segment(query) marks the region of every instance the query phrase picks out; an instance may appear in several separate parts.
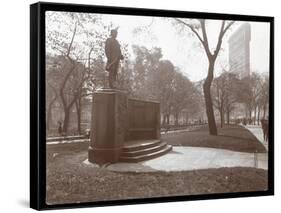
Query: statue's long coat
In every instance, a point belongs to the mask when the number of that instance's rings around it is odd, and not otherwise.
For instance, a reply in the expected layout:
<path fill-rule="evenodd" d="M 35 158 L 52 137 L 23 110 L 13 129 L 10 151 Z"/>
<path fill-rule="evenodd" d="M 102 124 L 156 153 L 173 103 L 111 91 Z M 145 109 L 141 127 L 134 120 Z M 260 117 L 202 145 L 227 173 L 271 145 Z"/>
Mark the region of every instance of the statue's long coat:
<path fill-rule="evenodd" d="M 112 71 L 115 72 L 117 71 L 120 60 L 122 57 L 121 51 L 120 49 L 120 45 L 118 41 L 114 38 L 108 38 L 105 43 L 105 52 L 107 59 L 106 70 L 110 72 Z"/>

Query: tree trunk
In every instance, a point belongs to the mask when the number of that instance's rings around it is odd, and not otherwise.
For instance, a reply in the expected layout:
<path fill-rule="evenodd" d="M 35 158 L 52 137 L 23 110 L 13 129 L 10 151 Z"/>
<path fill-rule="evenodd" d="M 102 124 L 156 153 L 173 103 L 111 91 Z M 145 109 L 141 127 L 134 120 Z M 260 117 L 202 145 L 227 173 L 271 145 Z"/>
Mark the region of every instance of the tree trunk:
<path fill-rule="evenodd" d="M 50 126 L 52 122 L 52 110 L 53 102 L 51 102 L 48 107 L 47 112 L 47 114 L 46 127 L 48 131 L 50 128 Z"/>
<path fill-rule="evenodd" d="M 258 116 L 257 123 L 259 126 L 260 116 L 260 106 L 258 106 Z"/>
<path fill-rule="evenodd" d="M 54 104 L 57 99 L 57 95 L 55 95 L 55 96 L 50 103 L 48 107 L 47 114 L 47 116 L 46 125 L 48 131 L 50 127 L 50 125 L 52 122 L 52 109 Z"/>
<path fill-rule="evenodd" d="M 188 115 L 188 112 L 186 112 L 186 119 L 185 123 L 187 126 L 189 117 Z"/>
<path fill-rule="evenodd" d="M 65 109 L 64 107 L 64 114 L 63 129 L 63 134 L 67 134 L 69 125 L 70 113 L 70 108 L 66 107 Z"/>
<path fill-rule="evenodd" d="M 208 75 L 203 85 L 204 96 L 206 108 L 207 120 L 208 118 L 209 134 L 212 135 L 217 135 L 217 128 L 214 115 L 213 105 L 211 95 L 211 86 L 213 78 L 214 62 L 215 61 L 210 61 L 210 58 L 209 61 Z"/>
<path fill-rule="evenodd" d="M 170 123 L 170 114 L 165 115 L 167 116 L 167 125 L 171 124 Z"/>
<path fill-rule="evenodd" d="M 263 109 L 263 119 L 265 119 L 266 115 L 267 106 L 268 105 L 264 104 Z"/>
<path fill-rule="evenodd" d="M 244 105 L 245 114 L 245 118 L 248 118 L 248 107 L 245 103 Z"/>
<path fill-rule="evenodd" d="M 222 108 L 218 111 L 220 112 L 220 116 L 221 120 L 220 118 L 221 122 L 221 126 L 220 124 L 221 128 L 223 128 L 224 120 L 224 113 Z"/>
<path fill-rule="evenodd" d="M 175 113 L 175 125 L 178 126 L 178 119 L 179 113 Z"/>
<path fill-rule="evenodd" d="M 252 125 L 252 108 L 249 108 L 249 124 Z"/>
<path fill-rule="evenodd" d="M 70 114 L 70 111 L 77 97 L 76 95 L 73 100 L 68 104 L 67 103 L 66 97 L 64 91 L 65 86 L 67 82 L 67 81 L 75 69 L 75 66 L 73 61 L 68 55 L 68 58 L 72 64 L 72 66 L 69 71 L 64 78 L 64 79 L 60 88 L 59 95 L 61 99 L 64 111 L 63 131 L 63 134 L 67 134 L 68 130 Z M 75 31 L 76 33 L 76 28 Z"/>
<path fill-rule="evenodd" d="M 81 134 L 81 98 L 79 98 L 75 103 L 76 110 L 77 116 L 77 131 L 80 136 Z"/>
<path fill-rule="evenodd" d="M 168 114 L 164 113 L 166 114 L 163 114 L 163 119 L 162 124 L 165 128 L 169 123 L 168 118 Z"/>
<path fill-rule="evenodd" d="M 256 121 L 257 111 L 257 107 L 255 107 L 254 110 L 254 125 L 256 125 Z"/>
<path fill-rule="evenodd" d="M 52 121 L 52 110 L 50 106 L 49 105 L 47 112 L 46 127 L 47 131 L 50 129 L 50 125 Z"/>
<path fill-rule="evenodd" d="M 162 127 L 166 126 L 165 125 L 165 115 L 166 114 L 162 113 Z"/>
<path fill-rule="evenodd" d="M 228 126 L 230 123 L 230 111 L 228 106 L 226 109 L 225 116 L 226 114 L 226 122 Z"/>

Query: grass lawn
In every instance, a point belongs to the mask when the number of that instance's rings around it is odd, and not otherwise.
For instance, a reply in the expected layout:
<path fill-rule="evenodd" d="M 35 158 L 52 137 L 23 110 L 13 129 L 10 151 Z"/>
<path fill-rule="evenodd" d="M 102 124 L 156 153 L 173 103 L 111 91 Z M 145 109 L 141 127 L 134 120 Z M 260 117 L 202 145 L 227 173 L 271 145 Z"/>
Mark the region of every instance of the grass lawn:
<path fill-rule="evenodd" d="M 222 128 L 218 128 L 218 136 L 210 136 L 209 134 L 207 125 L 197 130 L 187 132 L 182 132 L 170 134 L 162 135 L 162 138 L 169 144 L 176 146 L 183 146 L 204 147 L 226 149 L 234 151 L 253 153 L 254 152 L 264 153 L 267 151 L 264 147 L 257 139 L 253 134 L 243 127 L 238 125 L 226 125 Z"/>

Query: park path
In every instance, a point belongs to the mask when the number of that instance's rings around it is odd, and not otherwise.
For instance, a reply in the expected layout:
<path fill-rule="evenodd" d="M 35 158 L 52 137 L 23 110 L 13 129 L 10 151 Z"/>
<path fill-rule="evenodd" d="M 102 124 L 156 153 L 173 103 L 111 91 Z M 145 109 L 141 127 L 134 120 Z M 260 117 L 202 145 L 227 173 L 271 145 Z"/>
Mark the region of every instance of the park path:
<path fill-rule="evenodd" d="M 245 125 L 247 126 L 243 126 L 247 129 L 253 134 L 266 149 L 268 152 L 268 142 L 266 141 L 264 141 L 263 137 L 263 133 L 262 129 L 260 125 Z"/>
<path fill-rule="evenodd" d="M 221 149 L 210 148 L 196 147 L 190 147 L 174 146 L 172 151 L 167 154 L 157 158 L 150 160 L 142 162 L 136 163 L 118 163 L 107 165 L 106 167 L 108 170 L 122 172 L 144 172 L 167 171 L 165 172 L 174 171 L 190 171 L 194 170 L 207 169 L 227 167 L 250 167 L 259 168 L 267 170 L 268 166 L 267 155 L 264 155 L 264 153 L 252 153 L 238 152 Z M 90 165 L 86 159 L 85 163 Z"/>

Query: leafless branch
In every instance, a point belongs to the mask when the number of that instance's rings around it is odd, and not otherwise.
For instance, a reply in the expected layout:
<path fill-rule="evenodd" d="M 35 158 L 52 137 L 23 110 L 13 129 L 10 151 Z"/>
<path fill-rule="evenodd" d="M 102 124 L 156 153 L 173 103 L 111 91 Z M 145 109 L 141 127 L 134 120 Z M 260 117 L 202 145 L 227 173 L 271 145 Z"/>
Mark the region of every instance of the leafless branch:
<path fill-rule="evenodd" d="M 229 22 L 228 24 L 223 31 L 223 34 L 225 34 L 228 29 L 236 22 L 234 21 Z"/>
<path fill-rule="evenodd" d="M 184 24 L 185 26 L 189 27 L 189 28 L 197 37 L 204 46 L 204 41 L 203 40 L 199 34 L 198 31 L 197 32 L 193 25 L 190 24 L 178 18 L 176 18 L 174 19 L 180 23 Z"/>
<path fill-rule="evenodd" d="M 201 19 L 202 20 L 199 20 L 201 25 L 203 37 L 203 42 L 204 40 L 203 44 L 206 51 L 208 57 L 211 57 L 211 55 L 209 47 L 208 39 L 207 35 L 206 30 L 205 20 Z"/>
<path fill-rule="evenodd" d="M 71 40 L 68 48 L 66 56 L 69 57 L 70 52 L 73 44 L 74 38 L 76 34 L 77 27 L 77 23 L 76 21 L 75 25 Z"/>

